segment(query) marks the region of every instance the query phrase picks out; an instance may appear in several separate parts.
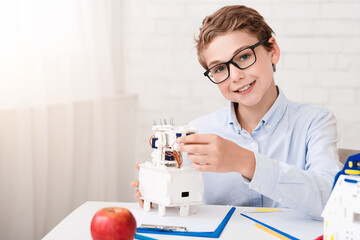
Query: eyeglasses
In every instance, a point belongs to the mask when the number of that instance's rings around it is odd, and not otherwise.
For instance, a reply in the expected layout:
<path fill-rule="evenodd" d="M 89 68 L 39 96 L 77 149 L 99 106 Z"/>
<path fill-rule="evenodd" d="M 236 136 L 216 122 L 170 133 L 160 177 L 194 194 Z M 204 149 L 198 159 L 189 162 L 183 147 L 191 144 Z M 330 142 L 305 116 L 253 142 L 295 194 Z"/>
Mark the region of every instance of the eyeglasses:
<path fill-rule="evenodd" d="M 229 78 L 230 74 L 230 63 L 234 65 L 236 67 L 240 69 L 245 69 L 253 65 L 256 61 L 256 55 L 254 49 L 262 44 L 267 40 L 265 39 L 253 45 L 241 50 L 234 55 L 228 62 L 218 64 L 212 67 L 205 72 L 204 71 L 204 75 L 210 79 L 213 83 L 218 84 L 223 82 Z"/>

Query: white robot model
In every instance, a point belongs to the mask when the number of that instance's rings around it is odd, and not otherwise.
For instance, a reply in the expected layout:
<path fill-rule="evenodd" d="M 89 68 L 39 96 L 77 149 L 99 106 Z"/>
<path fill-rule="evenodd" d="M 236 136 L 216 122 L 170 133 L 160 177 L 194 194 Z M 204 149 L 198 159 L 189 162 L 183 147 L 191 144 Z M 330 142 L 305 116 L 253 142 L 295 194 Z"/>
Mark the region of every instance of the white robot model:
<path fill-rule="evenodd" d="M 172 123 L 168 125 L 164 119 L 164 124 L 154 125 L 152 129 L 153 133 L 149 141 L 152 148 L 152 155 L 151 153 L 152 162 L 147 162 L 140 164 L 139 173 L 139 190 L 144 201 L 144 211 L 151 211 L 151 203 L 158 203 L 158 211 L 159 215 L 164 216 L 166 212 L 166 207 L 180 207 L 180 216 L 188 216 L 189 212 L 196 213 L 196 205 L 203 203 L 204 180 L 203 173 L 198 171 L 190 166 L 182 166 L 182 153 L 177 151 L 177 146 L 176 139 L 179 137 L 196 133 L 196 130 L 187 126 L 182 126 L 174 127 Z"/>
<path fill-rule="evenodd" d="M 339 240 L 344 240 L 349 239 L 356 240 L 360 240 L 360 153 L 358 153 L 349 157 L 342 170 L 336 175 L 333 189 L 322 213 L 322 217 L 324 218 L 324 239 Z"/>

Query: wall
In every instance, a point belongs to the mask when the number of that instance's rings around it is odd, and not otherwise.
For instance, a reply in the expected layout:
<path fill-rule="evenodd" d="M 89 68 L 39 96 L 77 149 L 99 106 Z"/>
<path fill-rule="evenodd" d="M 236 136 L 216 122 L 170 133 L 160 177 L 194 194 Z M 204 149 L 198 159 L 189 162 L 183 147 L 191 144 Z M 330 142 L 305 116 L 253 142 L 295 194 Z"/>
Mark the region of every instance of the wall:
<path fill-rule="evenodd" d="M 176 125 L 188 123 L 193 118 L 226 106 L 226 102 L 216 87 L 202 75 L 204 71 L 197 61 L 194 38 L 197 34 L 203 18 L 224 5 L 241 4 L 253 7 L 261 13 L 275 32 L 281 51 L 281 56 L 274 79 L 289 99 L 323 106 L 331 110 L 337 116 L 340 138 L 339 147 L 356 148 L 360 149 L 360 37 L 360 0 L 321 0 L 317 1 L 303 0 L 286 0 L 268 1 L 264 0 L 240 1 L 198 0 L 125 0 L 124 5 L 125 14 L 124 27 L 124 57 L 125 91 L 138 94 L 139 106 L 136 133 L 136 155 L 138 161 L 149 160 L 150 148 L 146 145 L 151 133 L 151 126 L 154 120 L 166 117 L 173 117 Z"/>

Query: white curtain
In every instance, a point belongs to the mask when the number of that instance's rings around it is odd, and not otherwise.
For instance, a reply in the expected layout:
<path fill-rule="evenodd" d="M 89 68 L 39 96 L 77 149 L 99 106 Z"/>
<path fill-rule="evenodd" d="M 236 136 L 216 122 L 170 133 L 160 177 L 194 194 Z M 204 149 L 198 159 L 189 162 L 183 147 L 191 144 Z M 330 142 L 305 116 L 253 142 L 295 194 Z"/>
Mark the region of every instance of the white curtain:
<path fill-rule="evenodd" d="M 0 194 L 0 239 L 39 239 L 74 209 L 87 200 L 104 200 L 109 201 L 128 200 L 127 186 L 132 177 L 133 162 L 130 147 L 132 133 L 122 128 L 131 129 L 133 121 L 135 97 L 115 94 L 114 60 L 113 41 L 113 27 L 114 21 L 113 0 L 0 0 Z M 121 142 L 124 137 L 127 141 Z"/>

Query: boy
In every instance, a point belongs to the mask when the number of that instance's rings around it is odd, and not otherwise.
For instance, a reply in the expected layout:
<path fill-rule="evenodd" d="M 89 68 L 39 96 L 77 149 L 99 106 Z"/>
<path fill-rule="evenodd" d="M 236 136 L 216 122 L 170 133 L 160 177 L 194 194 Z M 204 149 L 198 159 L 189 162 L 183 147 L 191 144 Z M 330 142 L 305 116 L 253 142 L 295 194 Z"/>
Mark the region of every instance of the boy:
<path fill-rule="evenodd" d="M 225 6 L 204 19 L 197 42 L 198 61 L 207 71 L 203 74 L 217 85 L 224 97 L 229 100 L 229 107 L 206 115 L 194 120 L 189 124 L 199 129 L 199 134 L 191 135 L 177 139 L 179 146 L 178 151 L 188 152 L 188 158 L 196 169 L 204 171 L 205 183 L 205 203 L 210 204 L 243 206 L 288 207 L 302 212 L 314 218 L 319 218 L 331 190 L 335 174 L 340 171 L 336 145 L 338 140 L 335 117 L 328 111 L 319 107 L 291 102 L 275 84 L 274 74 L 280 55 L 280 50 L 274 37 L 272 37 L 273 32 L 258 12 L 244 6 Z M 134 196 L 140 197 L 137 191 Z"/>

